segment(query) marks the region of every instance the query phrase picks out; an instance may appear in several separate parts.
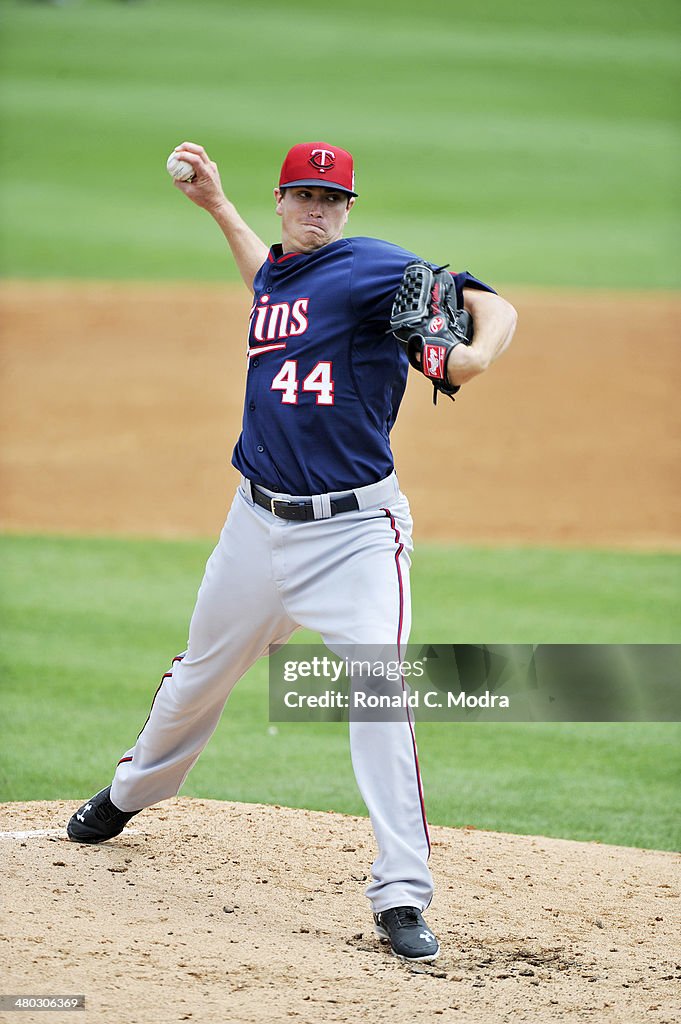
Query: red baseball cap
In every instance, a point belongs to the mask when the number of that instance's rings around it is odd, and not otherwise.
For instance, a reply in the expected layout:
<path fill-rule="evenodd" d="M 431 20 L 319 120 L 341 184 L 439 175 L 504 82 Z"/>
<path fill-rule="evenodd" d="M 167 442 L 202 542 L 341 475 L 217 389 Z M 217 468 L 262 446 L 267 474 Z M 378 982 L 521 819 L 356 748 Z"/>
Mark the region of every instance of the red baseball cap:
<path fill-rule="evenodd" d="M 304 185 L 325 187 L 338 190 L 353 196 L 358 196 L 354 189 L 354 172 L 352 155 L 347 151 L 323 142 L 299 143 L 290 149 L 282 166 L 279 183 L 280 188 Z"/>

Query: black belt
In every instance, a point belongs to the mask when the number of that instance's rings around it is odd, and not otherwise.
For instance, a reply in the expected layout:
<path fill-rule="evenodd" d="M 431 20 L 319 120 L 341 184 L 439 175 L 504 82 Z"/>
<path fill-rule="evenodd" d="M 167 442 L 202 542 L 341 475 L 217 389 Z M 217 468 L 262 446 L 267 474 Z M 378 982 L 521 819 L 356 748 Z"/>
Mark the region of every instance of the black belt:
<path fill-rule="evenodd" d="M 251 485 L 252 498 L 257 505 L 268 510 L 276 517 L 293 521 L 309 521 L 315 519 L 313 503 L 311 499 L 298 501 L 291 501 L 268 496 L 255 485 Z M 330 510 L 331 516 L 350 511 L 358 510 L 359 504 L 354 491 L 348 494 L 330 501 Z"/>

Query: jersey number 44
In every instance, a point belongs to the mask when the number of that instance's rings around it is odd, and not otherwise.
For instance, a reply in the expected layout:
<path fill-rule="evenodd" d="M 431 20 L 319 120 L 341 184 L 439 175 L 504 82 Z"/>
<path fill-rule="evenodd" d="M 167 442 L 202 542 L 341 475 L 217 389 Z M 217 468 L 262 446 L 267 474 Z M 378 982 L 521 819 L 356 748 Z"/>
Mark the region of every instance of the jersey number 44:
<path fill-rule="evenodd" d="M 303 378 L 301 390 L 298 372 L 297 360 L 286 360 L 272 381 L 271 390 L 278 390 L 282 392 L 281 400 L 282 404 L 298 404 L 299 390 L 315 393 L 317 405 L 334 405 L 334 382 L 332 376 L 332 361 L 321 361 Z"/>

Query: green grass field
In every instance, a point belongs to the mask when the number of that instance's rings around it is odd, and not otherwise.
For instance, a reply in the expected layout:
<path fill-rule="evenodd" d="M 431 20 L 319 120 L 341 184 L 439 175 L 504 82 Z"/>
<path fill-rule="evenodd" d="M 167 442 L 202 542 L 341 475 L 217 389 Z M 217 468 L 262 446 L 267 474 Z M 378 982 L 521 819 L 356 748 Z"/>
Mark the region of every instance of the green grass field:
<path fill-rule="evenodd" d="M 1 688 L 2 702 L 0 800 L 80 798 L 109 781 L 116 761 L 138 734 L 157 683 L 173 655 L 184 648 L 188 622 L 210 543 L 5 536 L 0 544 L 3 567 Z M 679 847 L 680 723 L 604 723 L 422 724 L 419 728 L 419 746 L 432 822 L 515 832 L 536 833 L 666 849 Z M 413 569 L 414 639 L 432 642 L 667 643 L 678 637 L 681 558 L 668 555 L 509 549 L 440 549 L 425 546 L 417 552 Z M 266 663 L 260 661 L 235 690 L 219 728 L 184 787 L 184 794 L 365 813 L 351 772 L 345 724 L 282 723 L 269 732 Z"/>
<path fill-rule="evenodd" d="M 202 142 L 220 166 L 229 195 L 268 242 L 277 239 L 270 197 L 283 154 L 294 141 L 321 137 L 355 151 L 361 199 L 352 216 L 351 233 L 384 236 L 435 260 L 468 267 L 492 282 L 567 286 L 678 287 L 681 281 L 678 181 L 679 5 L 671 0 L 590 2 L 487 0 L 479 4 L 352 0 L 337 8 L 301 0 L 285 5 L 266 0 L 247 5 L 211 0 L 148 0 L 127 4 L 109 0 L 72 0 L 59 5 L 1 0 L 3 63 L 1 91 L 4 156 L 19 172 L 2 175 L 3 271 L 11 276 L 228 279 L 237 276 L 215 226 L 173 190 L 164 168 L 167 153 L 185 137 Z"/>

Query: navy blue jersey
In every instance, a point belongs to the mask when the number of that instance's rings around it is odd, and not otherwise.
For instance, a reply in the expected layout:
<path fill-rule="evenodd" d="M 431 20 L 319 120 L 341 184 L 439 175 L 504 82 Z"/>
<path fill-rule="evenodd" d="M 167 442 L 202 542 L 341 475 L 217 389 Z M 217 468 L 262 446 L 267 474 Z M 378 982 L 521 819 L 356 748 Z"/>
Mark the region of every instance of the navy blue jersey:
<path fill-rule="evenodd" d="M 242 430 L 232 457 L 233 464 L 245 477 L 271 490 L 297 495 L 309 495 L 350 489 L 378 481 L 391 473 L 394 464 L 389 439 L 405 389 L 409 364 L 403 347 L 388 329 L 392 303 L 407 264 L 417 256 L 388 242 L 358 236 L 335 241 L 309 254 L 283 253 L 280 245 L 274 245 L 254 281 L 254 299 L 249 322 L 248 369 Z M 466 272 L 454 275 L 460 299 L 463 286 L 493 290 Z"/>

